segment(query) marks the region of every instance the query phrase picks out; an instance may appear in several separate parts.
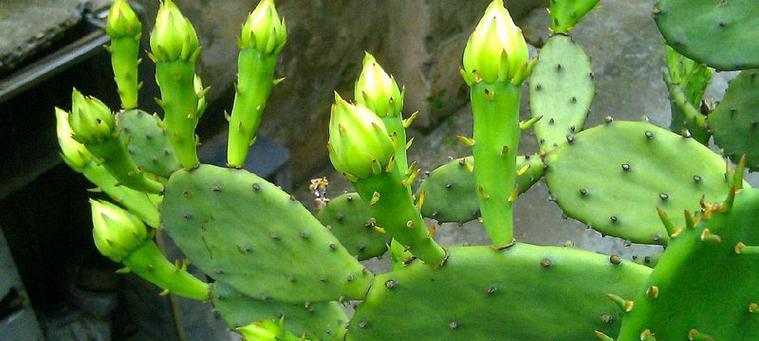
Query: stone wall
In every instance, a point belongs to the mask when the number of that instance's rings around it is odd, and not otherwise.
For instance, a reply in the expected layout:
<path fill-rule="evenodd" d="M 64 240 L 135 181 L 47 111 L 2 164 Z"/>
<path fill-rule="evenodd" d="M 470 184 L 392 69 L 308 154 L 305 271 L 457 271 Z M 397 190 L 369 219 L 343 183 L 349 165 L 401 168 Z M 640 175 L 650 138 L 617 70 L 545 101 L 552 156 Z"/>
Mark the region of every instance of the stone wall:
<path fill-rule="evenodd" d="M 468 36 L 490 0 L 460 1 L 456 0 L 278 0 L 277 5 L 280 14 L 286 18 L 289 39 L 277 72 L 288 78 L 275 89 L 268 104 L 260 134 L 290 148 L 293 158 L 291 165 L 296 182 L 325 165 L 327 160 L 326 150 L 328 115 L 334 90 L 351 99 L 353 82 L 359 73 L 364 50 L 371 52 L 400 83 L 406 86 L 406 112 L 420 111 L 422 115 L 413 127 L 426 132 L 467 101 L 464 84 L 459 75 L 460 59 Z M 208 0 L 175 0 L 185 15 L 189 17 L 198 31 L 203 49 L 199 69 L 205 84 L 212 87 L 210 98 L 224 98 L 230 95 L 236 70 L 237 47 L 235 42 L 247 13 L 255 7 L 257 0 L 214 1 Z M 507 5 L 515 17 L 522 17 L 545 0 L 511 0 Z M 157 0 L 141 0 L 149 19 L 144 31 L 149 33 L 157 8 Z M 226 105 L 231 110 L 231 102 Z"/>

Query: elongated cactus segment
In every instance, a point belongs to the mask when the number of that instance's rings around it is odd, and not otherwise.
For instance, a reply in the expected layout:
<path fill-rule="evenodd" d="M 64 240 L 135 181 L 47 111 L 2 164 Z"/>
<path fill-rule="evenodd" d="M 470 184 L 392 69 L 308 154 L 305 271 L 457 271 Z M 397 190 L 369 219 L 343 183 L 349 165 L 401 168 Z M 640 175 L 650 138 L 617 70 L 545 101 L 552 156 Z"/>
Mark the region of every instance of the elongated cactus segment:
<path fill-rule="evenodd" d="M 693 219 L 695 225 L 676 225 L 677 235 L 670 243 L 644 287 L 635 297 L 634 308 L 623 317 L 622 327 L 618 341 L 639 340 L 640 335 L 647 333 L 659 340 L 755 340 L 759 338 L 759 272 L 759 254 L 746 252 L 750 245 L 759 245 L 759 222 L 756 217 L 759 210 L 759 191 L 751 189 L 740 189 L 736 186 L 724 202 L 703 205 L 704 214 L 698 213 Z"/>
<path fill-rule="evenodd" d="M 387 250 L 387 245 L 391 237 L 387 234 L 379 231 L 376 227 L 376 220 L 372 218 L 370 207 L 357 193 L 346 193 L 332 199 L 317 215 L 317 219 L 330 230 L 333 234 L 349 252 L 360 260 L 364 260 L 383 255 Z"/>
<path fill-rule="evenodd" d="M 519 108 L 521 87 L 507 82 L 498 82 L 490 84 L 483 82 L 471 86 L 471 100 L 474 119 L 473 129 L 475 142 L 473 149 L 476 190 L 484 227 L 492 243 L 498 246 L 507 245 L 513 243 L 513 198 L 516 191 L 516 159 L 521 131 L 519 124 Z"/>
<path fill-rule="evenodd" d="M 619 237 L 633 242 L 651 244 L 666 244 L 669 238 L 667 231 L 660 225 L 656 208 L 661 207 L 677 225 L 683 225 L 682 210 L 687 209 L 696 209 L 703 195 L 708 200 L 713 200 L 724 195 L 729 186 L 725 178 L 725 162 L 721 157 L 696 141 L 644 122 L 616 122 L 609 118 L 606 124 L 576 134 L 572 142 L 561 146 L 545 158 L 548 168 L 545 177 L 553 197 L 567 215 L 584 223 L 603 234 Z"/>
<path fill-rule="evenodd" d="M 236 87 L 236 94 L 229 125 L 228 158 L 228 166 L 240 168 L 244 163 L 251 145 L 254 141 L 255 133 L 260 123 L 266 102 L 274 85 L 273 76 L 276 64 L 276 56 L 264 54 L 253 47 L 240 51 L 238 62 L 239 72 Z"/>
<path fill-rule="evenodd" d="M 126 146 L 129 154 L 139 169 L 158 177 L 167 178 L 175 171 L 182 167 L 175 157 L 171 145 L 167 139 L 165 128 L 161 119 L 138 109 L 122 111 L 117 114 L 117 126 L 120 131 L 121 140 Z"/>
<path fill-rule="evenodd" d="M 191 171 L 180 170 L 174 173 L 169 180 L 161 210 L 164 228 L 186 256 L 192 259 L 194 265 L 216 280 L 225 282 L 240 292 L 257 299 L 271 299 L 294 303 L 331 301 L 339 298 L 356 299 L 363 297 L 373 277 L 304 207 L 289 195 L 265 180 L 246 171 L 203 165 Z"/>
<path fill-rule="evenodd" d="M 553 33 L 567 33 L 574 28 L 575 25 L 591 10 L 595 7 L 599 0 L 550 0 L 549 12 L 551 23 L 551 29 Z"/>
<path fill-rule="evenodd" d="M 449 258 L 445 266 L 437 269 L 414 263 L 403 269 L 378 276 L 365 301 L 358 308 L 350 323 L 347 340 L 592 340 L 595 330 L 615 334 L 619 327 L 621 313 L 606 296 L 609 291 L 628 296 L 640 290 L 651 269 L 633 263 L 585 251 L 558 247 L 542 247 L 517 243 L 511 247 L 497 251 L 490 247 L 465 247 L 451 248 Z"/>
<path fill-rule="evenodd" d="M 156 79 L 161 92 L 161 98 L 158 102 L 164 111 L 164 121 L 170 142 L 173 147 L 176 157 L 185 169 L 192 169 L 199 164 L 197 156 L 197 140 L 195 131 L 200 115 L 198 108 L 199 99 L 203 97 L 203 93 L 198 93 L 194 87 L 195 69 L 195 64 L 199 56 L 200 48 L 196 33 L 191 23 L 171 0 L 166 0 L 161 3 L 157 16 L 156 23 L 150 37 L 151 57 L 156 64 Z"/>
<path fill-rule="evenodd" d="M 403 183 L 404 178 L 394 166 L 393 169 L 386 172 L 355 181 L 353 185 L 363 200 L 369 204 L 371 214 L 376 220 L 376 225 L 384 230 L 394 239 L 414 255 L 430 265 L 435 266 L 442 264 L 446 256 L 445 250 L 433 240 L 434 231 L 429 229 L 416 206 L 409 190 Z"/>
<path fill-rule="evenodd" d="M 272 300 L 263 301 L 248 297 L 222 282 L 215 282 L 211 287 L 211 300 L 215 309 L 227 323 L 230 328 L 238 328 L 258 321 L 273 320 L 283 320 L 285 329 L 294 334 L 312 338 L 316 337 L 320 340 L 342 340 L 349 319 L 340 304 L 336 302 L 306 303 L 284 303 Z"/>
<path fill-rule="evenodd" d="M 529 92 L 532 117 L 543 117 L 532 126 L 542 152 L 547 152 L 567 142 L 573 135 L 582 130 L 592 102 L 595 92 L 591 65 L 588 57 L 581 48 L 570 37 L 562 35 L 555 35 L 550 38 L 540 52 L 537 64 L 533 70 L 530 80 Z M 574 1 L 556 0 L 563 3 Z"/>
<path fill-rule="evenodd" d="M 432 218 L 442 223 L 449 222 L 464 223 L 476 219 L 480 216 L 477 187 L 475 183 L 473 157 L 454 159 L 432 171 L 421 184 L 416 195 L 419 200 L 423 200 L 421 210 L 423 216 Z M 541 159 L 537 155 L 517 156 L 516 173 L 516 183 L 519 193 L 523 193 L 530 189 L 533 184 L 542 178 L 544 167 Z"/>
<path fill-rule="evenodd" d="M 709 115 L 708 124 L 714 135 L 715 143 L 723 149 L 726 155 L 736 162 L 740 159 L 741 155 L 746 155 L 748 168 L 754 171 L 759 170 L 759 70 L 747 70 L 741 72 L 736 78 L 732 80 L 724 97 L 715 110 Z"/>
<path fill-rule="evenodd" d="M 708 130 L 706 123 L 706 116 L 699 111 L 705 90 L 708 85 L 712 75 L 712 70 L 676 52 L 671 47 L 665 46 L 667 70 L 664 74 L 664 79 L 670 94 L 670 98 L 672 117 L 670 128 L 673 132 L 682 134 L 686 132 L 702 144 L 707 145 L 711 134 Z"/>
<path fill-rule="evenodd" d="M 653 11 L 656 22 L 660 31 L 669 45 L 678 52 L 700 63 L 705 64 L 720 70 L 737 70 L 759 67 L 759 7 L 754 0 L 735 0 L 725 1 L 703 0 L 659 0 Z"/>
<path fill-rule="evenodd" d="M 144 245 L 134 251 L 121 262 L 132 272 L 163 289 L 165 294 L 173 294 L 191 299 L 204 301 L 209 298 L 209 290 L 208 285 L 195 277 L 187 271 L 186 265 L 178 262 L 171 263 L 163 254 L 153 240 L 147 240 Z"/>
<path fill-rule="evenodd" d="M 123 109 L 131 109 L 138 106 L 138 91 L 141 86 L 138 82 L 138 73 L 140 38 L 142 34 L 142 26 L 136 14 L 130 6 L 128 0 L 115 0 L 109 9 L 108 20 L 105 28 L 112 41 L 107 49 L 111 55 L 111 63 L 121 103 Z"/>

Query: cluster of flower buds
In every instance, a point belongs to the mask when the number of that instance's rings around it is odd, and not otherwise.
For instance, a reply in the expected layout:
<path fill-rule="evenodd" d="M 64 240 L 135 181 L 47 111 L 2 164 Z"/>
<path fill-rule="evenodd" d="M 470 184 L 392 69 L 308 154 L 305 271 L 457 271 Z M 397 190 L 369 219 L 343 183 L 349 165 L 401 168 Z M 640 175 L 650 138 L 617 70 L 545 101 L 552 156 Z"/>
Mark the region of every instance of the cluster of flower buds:
<path fill-rule="evenodd" d="M 107 23 L 105 29 L 108 35 L 112 38 L 127 36 L 138 38 L 141 34 L 142 30 L 142 25 L 133 9 L 129 5 L 127 0 L 115 0 L 109 11 Z"/>

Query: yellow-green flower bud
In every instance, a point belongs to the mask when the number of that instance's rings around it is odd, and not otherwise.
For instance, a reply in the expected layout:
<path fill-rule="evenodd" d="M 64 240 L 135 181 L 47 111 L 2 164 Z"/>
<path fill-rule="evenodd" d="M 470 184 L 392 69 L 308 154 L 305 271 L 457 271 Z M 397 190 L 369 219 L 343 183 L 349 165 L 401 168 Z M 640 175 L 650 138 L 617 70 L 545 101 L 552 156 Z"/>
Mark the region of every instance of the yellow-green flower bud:
<path fill-rule="evenodd" d="M 394 116 L 400 115 L 403 107 L 404 95 L 392 77 L 385 72 L 372 55 L 366 52 L 363 62 L 363 68 L 355 86 L 355 92 L 354 96 L 357 103 L 363 105 L 381 117 Z"/>
<path fill-rule="evenodd" d="M 335 103 L 332 107 L 329 128 L 329 140 L 328 145 L 330 158 L 335 169 L 353 181 L 383 172 L 394 153 L 393 144 L 381 119 L 368 109 L 362 106 L 348 103 L 337 94 L 335 94 Z"/>
<path fill-rule="evenodd" d="M 142 26 L 136 14 L 130 6 L 128 0 L 115 0 L 110 8 L 107 23 L 105 29 L 108 35 L 112 38 L 116 38 L 124 36 L 139 37 L 142 31 Z"/>
<path fill-rule="evenodd" d="M 143 245 L 147 239 L 147 229 L 140 219 L 123 209 L 115 205 L 108 202 L 94 200 L 90 200 L 92 212 L 93 230 L 93 236 L 95 244 L 101 254 L 116 262 L 120 262 L 132 252 Z"/>
<path fill-rule="evenodd" d="M 168 62 L 180 60 L 189 61 L 194 63 L 197 59 L 200 49 L 198 38 L 195 29 L 187 18 L 183 16 L 178 7 L 170 0 L 165 0 L 161 5 L 158 11 L 155 26 L 151 34 L 150 43 L 152 54 L 157 61 L 162 62 Z"/>
<path fill-rule="evenodd" d="M 515 25 L 509 13 L 503 5 L 502 0 L 494 0 L 488 7 L 485 13 L 467 42 L 463 58 L 464 76 L 469 84 L 484 81 L 488 83 L 511 80 L 528 61 L 529 57 L 528 49 L 520 28 Z"/>
<path fill-rule="evenodd" d="M 69 113 L 57 107 L 55 108 L 56 122 L 56 128 L 58 140 L 61 150 L 61 156 L 66 163 L 74 170 L 78 172 L 82 172 L 84 167 L 93 159 L 93 157 L 83 144 L 76 141 L 72 138 L 72 131 L 68 123 Z"/>
<path fill-rule="evenodd" d="M 242 49 L 255 48 L 265 54 L 279 54 L 285 45 L 287 37 L 287 31 L 284 18 L 280 20 L 274 4 L 274 0 L 261 0 L 253 12 L 249 14 L 247 19 L 242 28 L 240 43 Z"/>
<path fill-rule="evenodd" d="M 73 138 L 82 143 L 88 143 L 102 141 L 111 138 L 115 132 L 115 121 L 114 116 L 109 108 L 102 102 L 96 98 L 89 96 L 84 96 L 74 88 L 72 95 L 72 111 L 68 118 L 70 127 L 73 132 Z"/>

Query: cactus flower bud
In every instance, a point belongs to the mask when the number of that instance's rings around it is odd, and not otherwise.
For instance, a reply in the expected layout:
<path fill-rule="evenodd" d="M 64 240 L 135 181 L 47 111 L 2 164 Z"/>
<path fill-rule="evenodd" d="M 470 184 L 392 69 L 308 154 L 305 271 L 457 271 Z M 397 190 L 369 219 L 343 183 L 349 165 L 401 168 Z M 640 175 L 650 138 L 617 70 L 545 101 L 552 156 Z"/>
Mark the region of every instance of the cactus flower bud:
<path fill-rule="evenodd" d="M 69 117 L 69 113 L 57 107 L 55 108 L 56 122 L 56 128 L 58 140 L 62 152 L 61 156 L 66 163 L 73 169 L 78 172 L 82 172 L 84 167 L 93 159 L 93 157 L 83 144 L 76 141 L 72 138 L 72 131 L 68 121 Z"/>
<path fill-rule="evenodd" d="M 157 61 L 162 62 L 170 62 L 180 60 L 195 62 L 199 54 L 200 48 L 198 38 L 195 30 L 189 20 L 183 16 L 178 7 L 170 0 L 165 0 L 161 5 L 158 12 L 155 25 L 151 34 L 150 43 L 152 54 Z"/>
<path fill-rule="evenodd" d="M 101 141 L 108 139 L 115 133 L 115 119 L 110 109 L 102 102 L 96 98 L 83 95 L 74 88 L 72 95 L 72 112 L 69 116 L 69 125 L 73 132 L 73 138 L 82 143 L 87 143 Z"/>
<path fill-rule="evenodd" d="M 112 260 L 116 262 L 120 262 L 134 251 L 143 245 L 147 239 L 147 230 L 144 224 L 135 216 L 123 209 L 115 205 L 108 202 L 94 200 L 90 200 L 92 210 L 93 234 L 95 244 L 100 253 Z"/>
<path fill-rule="evenodd" d="M 140 37 L 142 30 L 142 26 L 136 14 L 130 6 L 127 0 L 115 0 L 109 11 L 107 23 L 105 29 L 108 35 L 112 38 L 123 37 L 123 36 Z"/>
<path fill-rule="evenodd" d="M 488 7 L 485 13 L 467 42 L 463 58 L 464 76 L 469 84 L 475 83 L 481 80 L 490 83 L 501 81 L 511 80 L 528 61 L 529 57 L 528 49 L 520 28 L 515 25 L 509 13 L 503 5 L 502 0 L 494 0 Z"/>
<path fill-rule="evenodd" d="M 385 72 L 372 55 L 366 52 L 363 62 L 363 68 L 356 83 L 354 96 L 357 103 L 363 105 L 381 117 L 393 116 L 395 117 L 401 114 L 404 97 L 397 84 L 392 77 Z"/>
<path fill-rule="evenodd" d="M 265 54 L 279 54 L 285 45 L 287 37 L 287 31 L 284 19 L 280 20 L 274 4 L 274 0 L 261 0 L 255 9 L 248 15 L 247 19 L 242 28 L 240 41 L 241 49 L 254 48 Z"/>
<path fill-rule="evenodd" d="M 350 104 L 344 100 L 336 93 L 335 98 L 335 103 L 332 107 L 329 130 L 329 140 L 328 145 L 330 158 L 335 169 L 353 181 L 365 178 L 373 174 L 381 173 L 394 154 L 393 144 L 382 121 L 368 109 L 362 106 Z"/>

